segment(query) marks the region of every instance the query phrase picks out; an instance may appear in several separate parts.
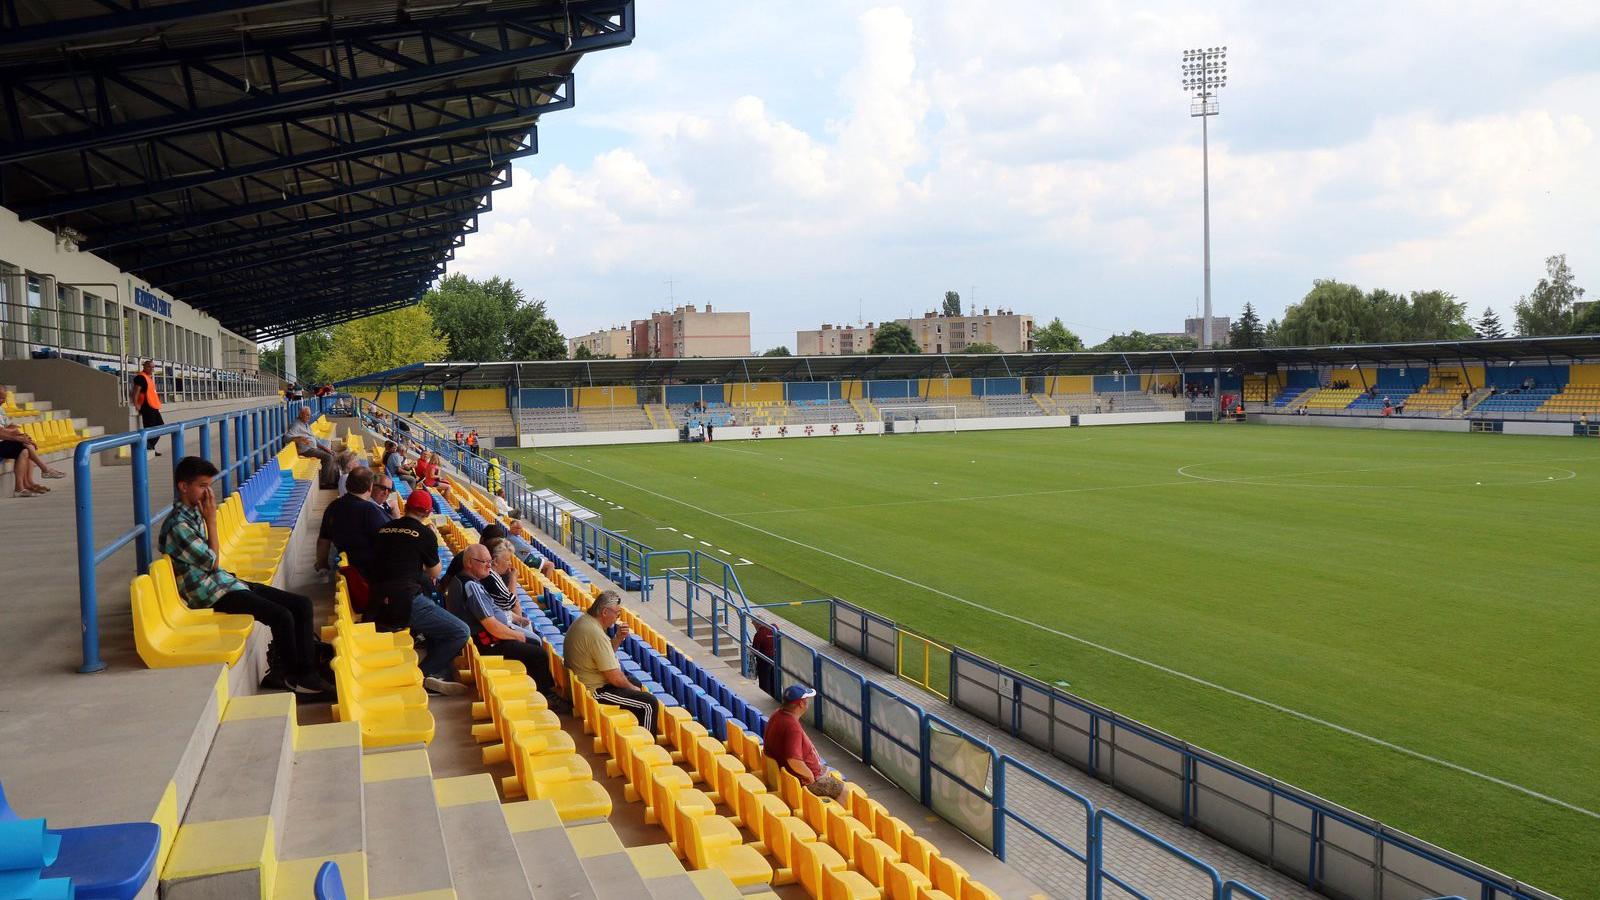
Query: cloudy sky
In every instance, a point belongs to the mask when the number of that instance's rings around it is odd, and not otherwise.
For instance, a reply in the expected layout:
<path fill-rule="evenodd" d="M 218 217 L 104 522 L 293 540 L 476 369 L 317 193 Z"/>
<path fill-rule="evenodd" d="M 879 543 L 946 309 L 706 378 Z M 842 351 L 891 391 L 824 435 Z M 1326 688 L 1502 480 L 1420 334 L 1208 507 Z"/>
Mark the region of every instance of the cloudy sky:
<path fill-rule="evenodd" d="M 751 311 L 754 349 L 793 343 L 796 328 L 921 314 L 952 288 L 983 305 L 1065 319 L 1091 344 L 1118 330 L 1177 331 L 1202 294 L 1200 127 L 1179 84 L 1182 48 L 1226 43 L 1230 78 L 1211 132 L 1213 295 L 1218 314 L 1234 314 L 1247 300 L 1274 317 L 1323 276 L 1402 291 L 1438 288 L 1503 312 L 1540 277 L 1546 255 L 1566 252 L 1581 284 L 1600 294 L 1600 4 L 1592 2 L 1214 2 L 1207 5 L 958 0 L 892 3 L 641 0 L 635 44 L 586 58 L 577 69 L 577 106 L 541 123 L 541 154 L 523 162 L 453 267 L 472 276 L 504 275 L 547 302 L 567 335 L 635 319 L 675 299 Z"/>

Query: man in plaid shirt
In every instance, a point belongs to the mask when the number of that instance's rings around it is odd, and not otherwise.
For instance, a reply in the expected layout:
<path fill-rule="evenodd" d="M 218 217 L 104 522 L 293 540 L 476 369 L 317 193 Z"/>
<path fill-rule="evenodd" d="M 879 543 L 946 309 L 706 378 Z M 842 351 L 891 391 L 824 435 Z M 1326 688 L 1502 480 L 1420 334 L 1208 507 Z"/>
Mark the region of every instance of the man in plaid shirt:
<path fill-rule="evenodd" d="M 191 456 L 180 460 L 174 472 L 177 502 L 160 529 L 159 549 L 171 558 L 181 596 L 190 608 L 210 608 L 222 613 L 249 615 L 269 628 L 273 635 L 268 651 L 269 671 L 261 686 L 290 690 L 299 694 L 326 694 L 335 690 L 317 671 L 317 640 L 313 630 L 313 606 L 307 597 L 239 579 L 217 565 L 217 502 L 210 483 L 219 470 L 205 458 Z"/>

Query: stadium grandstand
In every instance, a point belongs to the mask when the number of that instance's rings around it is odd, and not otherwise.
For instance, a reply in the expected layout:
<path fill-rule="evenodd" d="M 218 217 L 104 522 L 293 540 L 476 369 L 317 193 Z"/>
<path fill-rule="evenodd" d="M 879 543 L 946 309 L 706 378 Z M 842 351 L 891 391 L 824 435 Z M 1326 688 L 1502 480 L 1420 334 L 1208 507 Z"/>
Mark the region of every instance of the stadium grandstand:
<path fill-rule="evenodd" d="M 1395 427 L 1456 431 L 1479 429 L 1565 433 L 1586 427 L 1600 415 L 1600 364 L 1600 342 L 1589 336 L 1455 342 L 1174 352 L 582 360 L 497 363 L 419 363 L 342 382 L 338 387 L 445 433 L 476 431 L 487 446 L 521 447 L 664 440 L 693 428 L 756 429 L 771 437 L 792 427 L 876 424 L 909 416 L 952 423 L 951 428 L 1012 427 L 1020 417 L 1039 425 L 1070 424 L 1071 416 L 1122 415 L 1129 422 L 1181 421 L 1230 415 L 1237 408 L 1263 422 L 1282 415 L 1390 419 Z"/>
<path fill-rule="evenodd" d="M 8 452 L 0 653 L 9 661 L 0 726 L 0 898 L 803 898 L 975 900 L 998 897 L 1303 898 L 1456 897 L 1551 900 L 1553 895 L 1132 720 L 839 598 L 793 598 L 771 609 L 745 595 L 734 565 L 698 549 L 659 549 L 604 522 L 620 505 L 556 491 L 499 448 L 670 441 L 714 429 L 717 440 L 879 434 L 909 420 L 925 431 L 1219 421 L 1237 399 L 1248 419 L 1279 424 L 1350 420 L 1430 430 L 1593 436 L 1600 405 L 1600 337 L 1229 351 L 417 364 L 353 379 L 332 392 L 285 400 L 293 375 L 259 368 L 259 344 L 414 303 L 449 264 L 520 158 L 536 152 L 543 115 L 572 108 L 581 58 L 634 40 L 633 0 L 141 0 L 63 0 L 0 5 L 0 423 Z M 413 576 L 368 584 L 356 556 L 376 532 L 340 525 L 363 491 L 408 527 Z M 769 756 L 769 726 L 798 711 L 822 758 Z M 485 576 L 434 603 L 433 563 Z M 614 615 L 610 669 L 593 664 L 592 623 Z M 417 586 L 404 625 L 390 616 L 396 581 Z"/>

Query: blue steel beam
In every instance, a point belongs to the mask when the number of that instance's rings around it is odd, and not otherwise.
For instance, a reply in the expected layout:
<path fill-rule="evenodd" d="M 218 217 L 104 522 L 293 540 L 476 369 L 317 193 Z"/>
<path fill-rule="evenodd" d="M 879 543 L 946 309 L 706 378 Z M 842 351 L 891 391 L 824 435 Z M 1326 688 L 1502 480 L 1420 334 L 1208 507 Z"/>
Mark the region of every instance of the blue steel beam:
<path fill-rule="evenodd" d="M 243 14 L 282 6 L 313 5 L 306 0 L 195 0 L 162 6 L 142 6 L 136 1 L 120 7 L 108 4 L 114 11 L 103 15 L 85 16 L 25 25 L 12 23 L 4 30 L 0 30 L 0 51 L 10 51 L 35 46 L 81 42 L 132 29 L 156 29 L 214 16 Z M 51 9 L 51 4 L 44 4 L 44 8 Z"/>
<path fill-rule="evenodd" d="M 231 274 L 273 266 L 286 261 L 310 257 L 322 256 L 351 245 L 370 245 L 377 253 L 383 246 L 377 239 L 418 231 L 438 236 L 457 233 L 470 234 L 476 231 L 476 216 L 487 210 L 486 206 L 457 212 L 447 217 L 413 222 L 375 230 L 337 242 L 317 242 L 316 246 L 305 248 L 291 247 L 249 262 L 228 263 L 226 271 Z M 155 285 L 179 296 L 181 292 L 170 290 L 175 286 L 205 279 L 219 274 L 218 267 L 210 267 L 203 271 L 151 280 Z M 461 232 L 454 230 L 470 220 L 474 220 Z"/>
<path fill-rule="evenodd" d="M 324 84 L 286 92 L 269 91 L 216 68 L 211 58 L 232 63 L 241 53 L 229 47 L 163 53 L 121 60 L 74 61 L 65 68 L 34 65 L 0 70 L 0 83 L 10 91 L 27 89 L 36 102 L 43 96 L 27 86 L 31 81 L 70 78 L 77 84 L 86 69 L 92 77 L 88 87 L 105 94 L 104 78 L 119 61 L 124 67 L 179 66 L 185 84 L 191 83 L 194 71 L 243 93 L 245 99 L 143 119 L 113 121 L 109 103 L 96 104 L 97 115 L 67 115 L 85 126 L 73 132 L 0 145 L 0 163 L 10 163 L 57 153 L 124 144 L 277 111 L 298 109 L 346 97 L 358 97 L 384 91 L 398 91 L 517 66 L 530 65 L 631 43 L 634 35 L 633 0 L 591 4 L 580 1 L 572 6 L 604 10 L 619 21 L 585 16 L 596 29 L 589 33 L 566 34 L 533 24 L 550 18 L 548 13 L 533 15 L 526 10 L 344 30 L 336 28 L 279 42 L 255 42 L 255 53 L 283 60 L 287 47 L 308 43 L 354 65 L 358 56 L 372 56 L 356 42 L 390 40 L 420 43 L 424 58 L 402 57 L 411 63 L 392 70 L 367 75 L 324 71 L 305 63 L 298 74 L 287 73 L 272 80 L 316 78 Z M 448 40 L 452 28 L 479 34 L 490 30 L 498 43 L 450 62 L 434 62 L 436 41 L 463 48 L 463 40 Z M 513 34 L 531 39 L 527 46 L 514 46 Z M 248 55 L 250 41 L 241 49 Z"/>
<path fill-rule="evenodd" d="M 307 264 L 303 262 L 282 267 L 277 270 L 274 285 L 304 288 L 331 280 L 364 278 L 391 268 L 403 268 L 415 263 L 444 264 L 454 258 L 455 239 L 441 238 L 393 250 L 386 247 L 379 252 L 344 257 Z M 216 282 L 206 289 L 185 291 L 181 298 L 185 302 L 214 313 L 227 308 L 232 298 L 252 293 L 260 288 L 260 279 L 245 279 L 236 281 Z"/>
<path fill-rule="evenodd" d="M 215 258 L 242 250 L 287 240 L 294 240 L 333 230 L 343 230 L 357 224 L 432 207 L 446 208 L 455 203 L 474 202 L 491 192 L 509 185 L 509 177 L 501 176 L 484 185 L 475 185 L 466 189 L 436 196 L 428 195 L 402 203 L 376 205 L 359 211 L 305 219 L 286 227 L 241 232 L 247 236 L 238 240 L 226 241 L 209 236 L 202 236 L 187 242 L 171 242 L 176 251 L 154 259 L 141 259 L 142 254 L 133 255 L 132 268 L 144 272 L 155 271 Z"/>
<path fill-rule="evenodd" d="M 531 149 L 491 159 L 487 157 L 368 181 L 345 184 L 319 192 L 302 194 L 288 194 L 282 199 L 222 208 L 203 214 L 175 216 L 141 228 L 121 230 L 100 239 L 91 239 L 82 243 L 80 249 L 86 252 L 96 252 L 129 244 L 174 235 L 255 216 L 269 215 L 304 206 L 317 206 L 331 213 L 339 211 L 330 202 L 359 194 L 467 175 L 487 175 L 506 167 L 511 159 L 528 156 Z"/>
<path fill-rule="evenodd" d="M 282 134 L 292 141 L 303 131 L 328 145 L 299 153 L 282 155 L 255 162 L 218 166 L 207 160 L 194 160 L 199 171 L 164 179 L 140 180 L 116 187 L 98 186 L 92 191 L 65 192 L 41 201 L 17 203 L 10 207 L 25 221 L 58 216 L 237 179 L 248 178 L 279 171 L 405 152 L 422 153 L 438 148 L 460 144 L 470 134 L 473 140 L 483 140 L 485 135 L 527 124 L 534 138 L 530 148 L 537 150 L 536 133 L 530 124 L 545 112 L 571 108 L 573 100 L 571 75 L 563 77 L 563 94 L 559 99 L 535 106 L 498 101 L 476 89 L 454 89 L 429 95 L 429 103 L 454 99 L 505 105 L 506 109 L 490 113 L 476 113 L 423 128 L 408 125 L 420 103 L 390 98 L 382 102 L 384 108 L 400 107 L 405 114 L 393 117 L 402 121 L 386 123 L 395 131 L 376 138 L 353 142 L 342 141 L 338 134 L 326 134 L 303 121 L 279 122 L 285 128 L 295 127 L 296 131 Z M 218 146 L 245 143 L 275 153 L 269 145 L 244 139 L 235 129 L 214 131 L 208 143 Z M 305 114 L 305 118 L 314 120 L 338 115 L 337 106 L 328 110 Z M 152 143 L 149 152 L 177 152 L 167 140 Z M 511 83 L 513 88 L 530 89 L 528 82 L 548 82 L 543 77 Z M 518 136 L 511 132 L 502 139 L 514 142 Z M 423 111 L 438 115 L 438 111 L 425 106 Z"/>

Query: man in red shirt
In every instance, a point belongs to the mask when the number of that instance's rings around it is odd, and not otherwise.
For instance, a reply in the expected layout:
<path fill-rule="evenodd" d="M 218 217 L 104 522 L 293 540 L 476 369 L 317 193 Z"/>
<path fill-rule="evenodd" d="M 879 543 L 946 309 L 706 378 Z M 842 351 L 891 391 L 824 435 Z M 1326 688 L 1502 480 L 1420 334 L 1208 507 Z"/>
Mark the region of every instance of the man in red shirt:
<path fill-rule="evenodd" d="M 843 782 L 825 768 L 800 720 L 817 691 L 798 683 L 786 689 L 783 695 L 783 704 L 770 718 L 763 737 L 764 754 L 794 775 L 812 794 L 836 800 L 843 791 Z"/>

